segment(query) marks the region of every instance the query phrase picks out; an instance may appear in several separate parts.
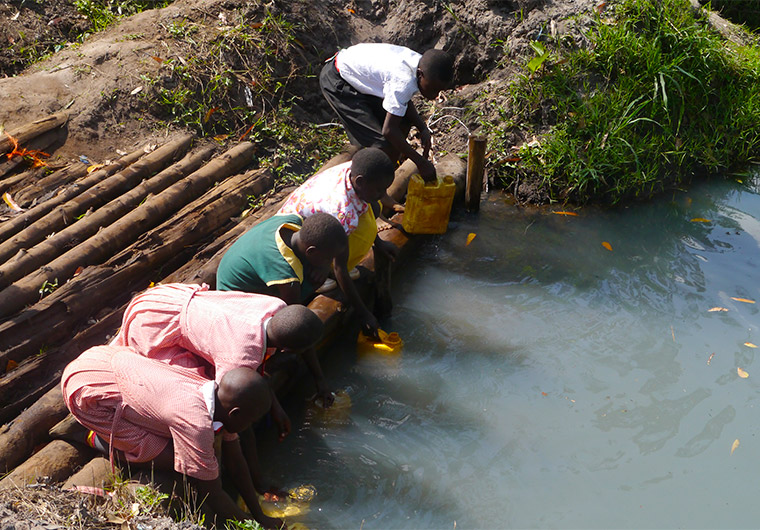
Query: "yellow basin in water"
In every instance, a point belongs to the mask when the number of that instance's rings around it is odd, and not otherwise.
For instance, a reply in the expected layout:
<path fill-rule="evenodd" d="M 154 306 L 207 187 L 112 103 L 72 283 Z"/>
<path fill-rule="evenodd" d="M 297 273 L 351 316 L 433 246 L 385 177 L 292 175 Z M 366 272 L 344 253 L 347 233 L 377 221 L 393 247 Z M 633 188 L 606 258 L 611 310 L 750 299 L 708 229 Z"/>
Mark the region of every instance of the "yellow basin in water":
<path fill-rule="evenodd" d="M 264 514 L 270 517 L 285 519 L 304 515 L 309 512 L 309 505 L 311 501 L 316 494 L 316 488 L 311 485 L 303 485 L 290 489 L 287 497 L 279 501 L 266 500 L 264 496 L 259 495 L 259 503 Z M 292 530 L 309 530 L 303 523 L 292 522 L 287 524 L 288 528 Z M 243 509 L 247 509 L 241 496 L 238 498 L 238 505 Z"/>
<path fill-rule="evenodd" d="M 357 340 L 357 352 L 360 354 L 367 354 L 374 353 L 390 355 L 399 353 L 403 347 L 403 342 L 398 333 L 394 332 L 388 333 L 379 329 L 378 333 L 380 340 L 375 339 L 367 336 L 363 333 L 360 333 Z"/>

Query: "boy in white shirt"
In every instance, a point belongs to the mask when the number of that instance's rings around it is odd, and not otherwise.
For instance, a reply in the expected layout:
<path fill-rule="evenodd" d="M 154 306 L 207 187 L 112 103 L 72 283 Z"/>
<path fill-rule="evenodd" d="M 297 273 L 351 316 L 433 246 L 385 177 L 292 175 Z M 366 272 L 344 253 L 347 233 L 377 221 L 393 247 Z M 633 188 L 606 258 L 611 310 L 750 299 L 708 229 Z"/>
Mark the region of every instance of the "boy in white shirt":
<path fill-rule="evenodd" d="M 320 84 L 323 94 L 343 123 L 351 143 L 359 146 L 381 148 L 395 162 L 403 155 L 415 162 L 422 178 L 427 181 L 436 179 L 436 169 L 428 158 L 431 145 L 431 134 L 425 123 L 420 117 L 410 98 L 419 91 L 426 99 L 435 100 L 441 91 L 450 88 L 453 83 L 453 57 L 441 50 L 431 49 L 422 54 L 405 47 L 382 43 L 363 43 L 341 50 L 324 66 L 320 75 Z M 406 140 L 412 125 L 419 130 L 424 154 L 419 154 Z"/>

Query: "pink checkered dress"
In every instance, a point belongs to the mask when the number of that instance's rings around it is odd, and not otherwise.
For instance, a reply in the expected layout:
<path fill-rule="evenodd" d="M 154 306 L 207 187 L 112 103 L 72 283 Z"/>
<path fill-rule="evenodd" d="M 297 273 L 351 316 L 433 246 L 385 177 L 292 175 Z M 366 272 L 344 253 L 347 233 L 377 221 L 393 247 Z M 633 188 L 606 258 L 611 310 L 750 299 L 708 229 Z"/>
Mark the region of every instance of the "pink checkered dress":
<path fill-rule="evenodd" d="M 202 480 L 213 480 L 218 476 L 219 468 L 214 452 L 214 433 L 211 416 L 200 388 L 210 381 L 199 376 L 196 370 L 176 366 L 137 355 L 130 348 L 111 346 L 96 346 L 84 352 L 67 366 L 62 375 L 62 390 L 66 405 L 79 422 L 109 442 L 112 448 L 123 451 L 129 462 L 147 462 L 158 456 L 169 443 L 173 443 L 175 471 Z M 228 435 L 224 439 L 235 440 L 237 435 Z"/>
<path fill-rule="evenodd" d="M 368 210 L 369 205 L 358 197 L 351 182 L 350 177 L 351 161 L 331 167 L 316 174 L 292 192 L 278 212 L 278 214 L 297 214 L 304 218 L 318 212 L 328 213 L 339 220 L 347 234 L 353 232 L 359 224 L 359 218 Z"/>
<path fill-rule="evenodd" d="M 192 358 L 194 353 L 204 359 L 215 370 L 217 382 L 229 370 L 238 367 L 258 368 L 266 354 L 266 336 L 264 322 L 286 305 L 281 299 L 265 295 L 232 291 L 209 291 L 207 285 L 175 284 L 157 285 L 134 297 L 125 311 L 121 328 L 112 345 L 127 346 L 142 355 L 177 365 L 194 367 L 197 363 Z"/>

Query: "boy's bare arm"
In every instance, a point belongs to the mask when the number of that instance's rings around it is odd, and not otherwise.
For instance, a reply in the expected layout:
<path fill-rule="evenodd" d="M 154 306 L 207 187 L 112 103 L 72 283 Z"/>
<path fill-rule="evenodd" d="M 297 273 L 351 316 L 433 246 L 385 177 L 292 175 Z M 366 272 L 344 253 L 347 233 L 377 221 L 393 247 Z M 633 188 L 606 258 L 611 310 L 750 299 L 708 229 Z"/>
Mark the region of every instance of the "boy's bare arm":
<path fill-rule="evenodd" d="M 292 282 L 285 284 L 281 284 L 277 286 L 278 293 L 278 297 L 284 301 L 288 305 L 296 304 L 300 302 L 300 295 L 301 287 L 300 283 L 296 282 Z"/>
<path fill-rule="evenodd" d="M 318 397 L 321 398 L 324 406 L 329 407 L 334 401 L 334 397 L 323 373 L 317 356 L 316 349 L 313 347 L 306 350 L 301 354 L 314 379 L 316 384 Z"/>
<path fill-rule="evenodd" d="M 426 181 L 431 181 L 436 179 L 436 171 L 431 161 L 426 158 L 429 153 L 430 137 L 430 133 L 426 126 L 421 121 L 415 110 L 413 114 L 421 124 L 420 134 L 423 142 L 423 147 L 427 143 L 424 156 L 417 152 L 406 140 L 401 128 L 402 117 L 387 113 L 382 130 L 383 135 L 399 153 L 404 154 L 416 164 L 421 177 Z M 410 103 L 408 108 L 413 110 L 414 106 Z"/>
<path fill-rule="evenodd" d="M 204 499 L 207 504 L 215 514 L 217 519 L 217 525 L 223 528 L 224 521 L 232 519 L 241 520 L 251 519 L 242 509 L 240 509 L 237 505 L 222 488 L 221 478 L 217 477 L 216 479 L 207 481 L 195 480 L 194 483 L 199 494 L 200 499 Z M 246 504 L 252 512 L 253 518 L 266 528 L 279 528 L 283 525 L 281 520 L 268 517 L 263 514 L 257 500 L 255 503 L 255 508 L 248 504 L 248 499 L 244 498 Z"/>
<path fill-rule="evenodd" d="M 376 318 L 367 308 L 359 295 L 347 269 L 348 253 L 348 247 L 333 261 L 336 280 L 342 291 L 346 297 L 348 302 L 355 310 L 362 326 L 363 331 L 373 337 L 377 338 L 379 324 Z"/>

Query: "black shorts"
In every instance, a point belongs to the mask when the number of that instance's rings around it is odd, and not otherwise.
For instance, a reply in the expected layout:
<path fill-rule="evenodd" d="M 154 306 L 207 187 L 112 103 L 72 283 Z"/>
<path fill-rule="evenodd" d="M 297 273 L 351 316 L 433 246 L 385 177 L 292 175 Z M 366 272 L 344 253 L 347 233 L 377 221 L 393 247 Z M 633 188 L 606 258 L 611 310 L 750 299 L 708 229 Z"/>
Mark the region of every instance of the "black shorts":
<path fill-rule="evenodd" d="M 382 98 L 360 93 L 341 77 L 335 66 L 335 60 L 331 59 L 324 66 L 320 74 L 320 87 L 325 98 L 338 115 L 352 144 L 364 147 L 372 147 L 385 148 L 390 146 L 389 142 L 383 137 L 382 130 L 387 112 L 382 106 Z M 402 131 L 408 134 L 412 123 L 405 116 L 402 120 Z"/>

